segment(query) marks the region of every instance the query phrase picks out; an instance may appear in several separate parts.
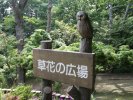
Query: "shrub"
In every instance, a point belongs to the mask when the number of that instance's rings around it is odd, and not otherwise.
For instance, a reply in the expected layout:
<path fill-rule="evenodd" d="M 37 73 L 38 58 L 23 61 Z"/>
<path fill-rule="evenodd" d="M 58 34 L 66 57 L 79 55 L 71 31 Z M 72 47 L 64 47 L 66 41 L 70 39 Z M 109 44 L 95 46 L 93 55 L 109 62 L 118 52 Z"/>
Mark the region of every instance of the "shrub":
<path fill-rule="evenodd" d="M 133 50 L 132 50 L 128 47 L 130 46 L 124 45 L 121 46 L 117 49 L 110 45 L 105 45 L 104 43 L 100 42 L 93 42 L 93 51 L 95 54 L 96 70 L 98 72 L 104 72 L 121 73 L 129 73 L 133 72 Z M 78 51 L 79 49 L 79 43 L 74 43 L 68 46 L 63 46 L 59 48 L 58 49 L 58 50 L 73 51 Z"/>
<path fill-rule="evenodd" d="M 128 48 L 130 47 L 127 45 L 123 45 L 121 46 L 120 46 L 118 51 L 117 54 L 118 59 L 117 66 L 114 66 L 113 72 L 118 72 L 116 73 L 120 72 L 124 73 L 128 73 L 131 72 L 129 73 L 133 72 L 133 50 Z"/>
<path fill-rule="evenodd" d="M 29 100 L 33 95 L 33 93 L 31 93 L 31 88 L 32 90 L 31 86 L 27 86 L 22 85 L 18 86 L 13 90 L 16 90 L 11 93 L 13 96 L 17 96 L 21 99 L 19 100 Z"/>

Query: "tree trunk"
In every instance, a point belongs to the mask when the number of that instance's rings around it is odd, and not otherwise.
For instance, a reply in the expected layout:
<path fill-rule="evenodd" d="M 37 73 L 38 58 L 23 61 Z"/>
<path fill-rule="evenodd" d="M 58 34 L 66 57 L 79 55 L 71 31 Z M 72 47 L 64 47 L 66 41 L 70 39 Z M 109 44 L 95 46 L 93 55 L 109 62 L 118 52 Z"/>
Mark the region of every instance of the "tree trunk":
<path fill-rule="evenodd" d="M 16 37 L 18 42 L 17 47 L 19 55 L 23 49 L 24 43 L 24 35 L 23 22 L 23 14 L 22 16 L 21 12 L 17 12 L 17 10 L 14 15 L 15 16 L 15 20 L 16 26 L 15 27 L 16 33 Z"/>
<path fill-rule="evenodd" d="M 48 2 L 47 15 L 47 30 L 46 28 L 47 32 L 49 32 L 51 31 L 51 14 L 52 4 L 52 0 L 49 0 Z"/>
<path fill-rule="evenodd" d="M 24 43 L 24 37 L 23 22 L 23 14 L 21 14 L 21 11 L 20 13 L 17 9 L 15 13 L 14 13 L 16 25 L 15 27 L 16 33 L 16 37 L 18 42 L 17 46 L 18 52 L 19 55 L 23 49 Z M 23 67 L 21 66 L 19 65 L 21 64 L 17 64 L 20 66 L 17 66 L 18 79 L 18 83 L 25 83 L 25 72 Z"/>
<path fill-rule="evenodd" d="M 18 79 L 18 83 L 20 84 L 24 84 L 25 82 L 25 75 L 26 71 L 25 73 L 26 70 L 25 69 L 21 67 L 17 67 Z"/>
<path fill-rule="evenodd" d="M 16 26 L 15 25 L 16 34 L 16 38 L 18 42 L 17 47 L 18 51 L 18 55 L 20 55 L 22 50 L 23 50 L 24 42 L 24 34 L 23 19 L 23 12 L 25 7 L 28 0 L 19 0 L 19 3 L 18 0 L 12 0 L 11 2 L 14 14 Z M 18 79 L 18 83 L 25 83 L 25 69 L 21 66 L 19 65 L 21 64 L 17 64 L 18 66 L 17 67 Z"/>
<path fill-rule="evenodd" d="M 112 29 L 113 19 L 112 15 L 113 17 L 113 11 L 112 4 L 110 4 L 108 5 L 109 9 L 109 25 L 110 31 Z"/>

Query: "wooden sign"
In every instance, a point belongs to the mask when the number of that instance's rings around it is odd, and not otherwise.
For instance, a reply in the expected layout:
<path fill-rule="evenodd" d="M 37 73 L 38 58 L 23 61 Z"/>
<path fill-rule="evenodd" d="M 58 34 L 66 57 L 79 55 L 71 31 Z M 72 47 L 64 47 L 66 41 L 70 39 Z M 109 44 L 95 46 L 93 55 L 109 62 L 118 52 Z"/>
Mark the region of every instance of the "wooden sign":
<path fill-rule="evenodd" d="M 91 89 L 93 88 L 94 76 L 94 65 L 93 61 L 94 57 L 94 54 L 90 53 L 84 53 L 74 52 L 70 52 L 56 51 L 48 49 L 34 49 L 33 52 L 33 58 L 34 74 L 35 76 L 50 80 L 57 81 L 61 82 L 75 85 Z"/>

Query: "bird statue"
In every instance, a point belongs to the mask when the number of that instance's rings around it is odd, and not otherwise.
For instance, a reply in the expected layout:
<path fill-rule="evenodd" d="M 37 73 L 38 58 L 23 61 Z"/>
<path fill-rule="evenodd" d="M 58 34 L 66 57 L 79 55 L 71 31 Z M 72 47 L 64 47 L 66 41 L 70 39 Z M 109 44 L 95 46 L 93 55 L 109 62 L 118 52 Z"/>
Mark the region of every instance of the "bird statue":
<path fill-rule="evenodd" d="M 76 16 L 77 22 L 77 28 L 82 38 L 83 40 L 83 38 L 92 39 L 93 37 L 93 28 L 91 24 L 91 22 L 87 14 L 88 13 L 86 13 L 83 11 L 79 11 Z"/>

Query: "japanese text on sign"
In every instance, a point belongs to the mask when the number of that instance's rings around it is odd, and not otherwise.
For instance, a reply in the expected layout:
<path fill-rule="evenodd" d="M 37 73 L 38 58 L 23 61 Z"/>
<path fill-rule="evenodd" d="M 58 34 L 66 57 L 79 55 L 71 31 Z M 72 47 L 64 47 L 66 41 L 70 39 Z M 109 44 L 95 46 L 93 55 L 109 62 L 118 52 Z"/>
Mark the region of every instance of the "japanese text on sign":
<path fill-rule="evenodd" d="M 71 64 L 65 64 L 61 62 L 55 63 L 57 62 L 51 61 L 47 61 L 39 59 L 38 61 L 37 59 L 38 63 L 38 67 L 36 67 L 42 71 L 46 71 L 51 73 L 55 73 L 64 74 L 64 75 L 76 77 L 81 78 L 88 78 L 88 67 L 85 65 L 76 65 L 78 66 Z"/>

